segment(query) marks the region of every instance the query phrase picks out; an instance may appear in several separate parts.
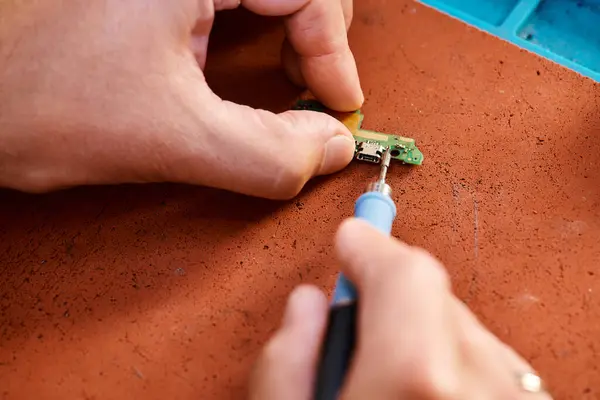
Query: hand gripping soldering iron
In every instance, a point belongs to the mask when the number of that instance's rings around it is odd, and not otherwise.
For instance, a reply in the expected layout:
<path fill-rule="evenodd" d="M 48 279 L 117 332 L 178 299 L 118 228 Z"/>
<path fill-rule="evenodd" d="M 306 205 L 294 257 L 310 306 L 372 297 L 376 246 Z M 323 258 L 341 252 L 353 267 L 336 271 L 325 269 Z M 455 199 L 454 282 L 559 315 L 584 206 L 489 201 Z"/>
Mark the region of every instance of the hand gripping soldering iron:
<path fill-rule="evenodd" d="M 344 382 L 345 376 L 353 355 L 356 337 L 356 329 L 358 305 L 358 296 L 355 286 L 340 272 L 336 285 L 330 312 L 327 330 L 322 347 L 317 373 L 314 395 L 314 400 L 336 400 Z M 391 197 L 391 188 L 385 181 L 391 158 L 390 148 L 387 148 L 383 154 L 379 179 L 369 185 L 367 191 L 358 198 L 355 205 L 355 217 L 364 220 L 385 234 L 390 235 L 393 222 L 396 215 L 396 207 Z"/>

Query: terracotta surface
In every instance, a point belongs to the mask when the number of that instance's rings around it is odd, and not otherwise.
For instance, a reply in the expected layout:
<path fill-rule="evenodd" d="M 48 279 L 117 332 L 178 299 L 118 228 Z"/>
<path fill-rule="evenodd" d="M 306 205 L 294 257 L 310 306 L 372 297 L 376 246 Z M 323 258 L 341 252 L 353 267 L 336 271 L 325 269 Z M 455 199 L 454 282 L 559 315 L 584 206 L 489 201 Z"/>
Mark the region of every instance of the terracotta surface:
<path fill-rule="evenodd" d="M 300 282 L 312 282 L 330 290 L 338 270 L 331 249 L 332 236 L 341 220 L 352 213 L 354 201 L 377 169 L 363 163 L 310 185 L 297 199 L 282 204 L 201 188 L 167 185 L 83 188 L 38 197 L 3 191 L 0 236 L 0 399 L 223 399 L 244 397 L 247 374 L 262 343 L 277 325 L 287 293 Z M 393 234 L 436 254 L 450 269 L 457 291 L 495 333 L 522 352 L 549 381 L 557 399 L 600 399 L 600 245 L 600 85 L 410 1 L 357 0 L 355 19 L 350 35 L 366 95 L 364 128 L 413 136 L 427 159 L 421 167 L 394 166 L 389 176 L 400 213 Z M 277 68 L 281 31 L 277 22 L 234 12 L 219 16 L 207 75 L 216 91 L 225 98 L 281 111 L 297 93 Z"/>

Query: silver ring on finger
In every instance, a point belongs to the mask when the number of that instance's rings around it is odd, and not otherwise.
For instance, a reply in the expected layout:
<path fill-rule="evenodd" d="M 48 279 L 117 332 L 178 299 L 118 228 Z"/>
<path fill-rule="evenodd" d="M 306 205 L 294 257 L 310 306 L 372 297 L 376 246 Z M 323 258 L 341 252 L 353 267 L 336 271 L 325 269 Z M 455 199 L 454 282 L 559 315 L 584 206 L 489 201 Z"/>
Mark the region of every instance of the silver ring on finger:
<path fill-rule="evenodd" d="M 542 379 L 536 373 L 528 371 L 530 372 L 519 373 L 517 374 L 518 384 L 520 388 L 523 392 L 530 393 L 542 393 L 546 391 L 544 383 Z"/>

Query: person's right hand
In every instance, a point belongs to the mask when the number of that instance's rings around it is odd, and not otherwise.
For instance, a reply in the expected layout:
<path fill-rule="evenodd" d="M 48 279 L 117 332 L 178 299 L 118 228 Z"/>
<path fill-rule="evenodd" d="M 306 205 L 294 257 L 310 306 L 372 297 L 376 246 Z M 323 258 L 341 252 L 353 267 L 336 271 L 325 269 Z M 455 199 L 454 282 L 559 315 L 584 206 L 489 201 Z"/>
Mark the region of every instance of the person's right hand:
<path fill-rule="evenodd" d="M 357 285 L 360 301 L 357 348 L 341 396 L 344 400 L 384 399 L 471 400 L 548 400 L 551 396 L 547 392 L 529 393 L 520 383 L 521 374 L 533 374 L 533 368 L 512 349 L 506 345 L 484 327 L 463 303 L 452 294 L 448 277 L 443 267 L 428 253 L 383 235 L 364 222 L 350 219 L 340 227 L 336 240 L 336 249 L 344 273 Z M 317 288 L 302 286 L 291 295 L 282 326 L 264 348 L 253 377 L 250 398 L 254 400 L 311 400 L 320 346 L 327 320 L 328 306 L 325 296 Z M 534 381 L 537 375 L 529 375 Z"/>

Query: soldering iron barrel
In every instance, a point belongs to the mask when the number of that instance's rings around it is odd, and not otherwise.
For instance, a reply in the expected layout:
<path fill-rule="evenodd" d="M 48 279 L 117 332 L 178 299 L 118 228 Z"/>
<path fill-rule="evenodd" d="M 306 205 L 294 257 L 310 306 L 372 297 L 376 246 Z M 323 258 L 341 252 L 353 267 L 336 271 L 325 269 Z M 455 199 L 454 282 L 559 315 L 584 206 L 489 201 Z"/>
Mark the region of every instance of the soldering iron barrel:
<path fill-rule="evenodd" d="M 352 302 L 345 304 L 338 304 L 331 307 L 328 325 L 324 340 L 325 345 L 322 350 L 321 361 L 318 369 L 313 400 L 336 400 L 343 385 L 346 374 L 353 356 L 356 341 L 357 307 L 357 302 Z"/>
<path fill-rule="evenodd" d="M 355 205 L 355 217 L 364 220 L 383 233 L 387 235 L 391 234 L 392 225 L 396 215 L 396 206 L 384 187 L 384 192 L 376 191 L 369 191 L 360 196 Z M 390 187 L 386 184 L 384 184 L 388 188 Z"/>
<path fill-rule="evenodd" d="M 396 207 L 390 196 L 384 193 L 377 191 L 369 191 L 360 196 L 355 205 L 355 217 L 364 220 L 371 225 L 383 233 L 388 235 L 391 233 L 392 225 L 396 215 Z M 353 284 L 346 278 L 344 274 L 340 273 L 335 288 L 333 296 L 333 304 L 350 302 L 356 300 L 357 296 L 356 290 Z"/>
<path fill-rule="evenodd" d="M 320 361 L 318 365 L 314 396 L 314 400 L 333 400 L 337 399 L 344 382 L 345 375 L 351 363 L 355 346 L 358 303 L 358 298 L 355 286 L 340 272 L 335 290 L 326 333 L 323 343 Z M 355 217 L 365 221 L 386 235 L 391 233 L 392 225 L 396 215 L 396 207 L 389 194 L 391 190 L 384 181 L 385 175 L 370 190 L 359 197 L 355 205 Z"/>

